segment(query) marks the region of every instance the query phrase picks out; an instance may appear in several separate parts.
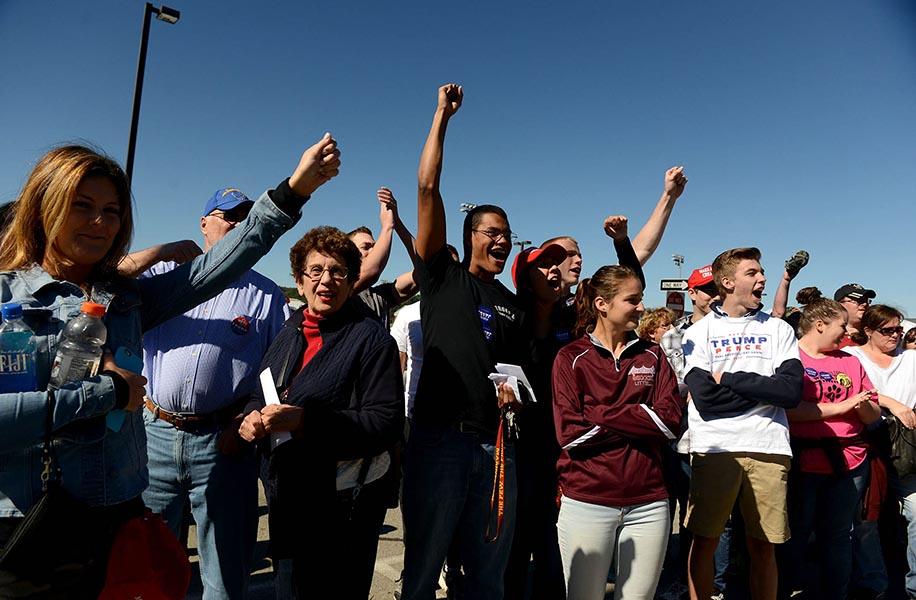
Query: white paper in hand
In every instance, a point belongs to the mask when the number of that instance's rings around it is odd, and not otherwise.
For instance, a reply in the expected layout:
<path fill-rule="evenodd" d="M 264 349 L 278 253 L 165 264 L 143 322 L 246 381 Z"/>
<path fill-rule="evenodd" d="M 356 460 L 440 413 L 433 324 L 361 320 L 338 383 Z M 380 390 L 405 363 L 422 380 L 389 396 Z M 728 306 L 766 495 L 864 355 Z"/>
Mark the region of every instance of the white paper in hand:
<path fill-rule="evenodd" d="M 281 404 L 275 387 L 273 376 L 269 367 L 260 373 L 260 381 L 265 402 L 267 405 L 276 404 Z M 291 432 L 279 432 L 271 434 L 270 446 L 272 450 L 281 444 L 292 439 Z"/>
<path fill-rule="evenodd" d="M 533 402 L 537 402 L 537 400 L 533 389 L 528 379 L 521 366 L 512 364 L 502 363 L 497 363 L 496 366 L 497 373 L 517 378 L 515 379 L 524 386 Z"/>

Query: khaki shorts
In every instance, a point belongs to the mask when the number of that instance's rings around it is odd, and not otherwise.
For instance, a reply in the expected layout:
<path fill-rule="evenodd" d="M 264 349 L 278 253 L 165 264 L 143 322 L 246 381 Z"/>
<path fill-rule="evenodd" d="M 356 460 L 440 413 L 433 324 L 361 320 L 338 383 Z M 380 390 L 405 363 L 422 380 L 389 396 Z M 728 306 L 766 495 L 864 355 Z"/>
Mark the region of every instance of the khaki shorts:
<path fill-rule="evenodd" d="M 787 481 L 791 460 L 789 456 L 758 453 L 726 453 L 693 454 L 691 460 L 691 476 L 689 498 L 685 526 L 693 533 L 704 537 L 715 538 L 720 536 L 737 500 L 748 536 L 774 543 L 783 543 L 791 537 L 787 517 Z"/>

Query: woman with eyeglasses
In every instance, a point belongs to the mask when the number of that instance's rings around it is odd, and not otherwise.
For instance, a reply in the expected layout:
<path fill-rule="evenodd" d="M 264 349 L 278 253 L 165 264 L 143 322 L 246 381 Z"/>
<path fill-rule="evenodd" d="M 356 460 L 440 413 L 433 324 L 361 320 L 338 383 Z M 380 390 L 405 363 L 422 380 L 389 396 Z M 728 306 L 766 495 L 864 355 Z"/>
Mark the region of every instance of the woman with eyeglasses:
<path fill-rule="evenodd" d="M 291 559 L 292 590 L 300 599 L 312 596 L 316 581 L 332 581 L 335 596 L 343 598 L 367 598 L 370 590 L 380 529 L 386 512 L 387 493 L 382 478 L 392 465 L 388 453 L 403 432 L 403 383 L 396 343 L 377 319 L 362 307 L 350 292 L 360 273 L 361 255 L 354 243 L 339 229 L 324 226 L 312 229 L 290 250 L 290 262 L 297 289 L 307 304 L 291 316 L 265 354 L 261 369 L 270 369 L 270 376 L 281 403 L 265 403 L 261 389 L 252 394 L 253 403 L 238 432 L 249 443 L 276 434 L 291 433 L 291 439 L 277 446 L 275 437 L 271 440 L 266 488 L 272 553 L 275 560 Z"/>
<path fill-rule="evenodd" d="M 916 428 L 916 415 L 913 410 L 916 405 L 916 351 L 899 349 L 899 343 L 903 334 L 902 320 L 903 316 L 897 309 L 884 305 L 873 305 L 862 315 L 860 332 L 864 335 L 865 343 L 860 346 L 846 347 L 845 351 L 859 358 L 873 384 L 879 393 L 879 404 L 891 412 L 908 429 Z M 911 597 L 916 596 L 916 473 L 899 478 L 892 468 L 889 474 L 889 484 L 903 505 L 903 514 L 907 522 L 908 543 L 907 558 L 909 569 L 906 579 L 907 592 Z"/>

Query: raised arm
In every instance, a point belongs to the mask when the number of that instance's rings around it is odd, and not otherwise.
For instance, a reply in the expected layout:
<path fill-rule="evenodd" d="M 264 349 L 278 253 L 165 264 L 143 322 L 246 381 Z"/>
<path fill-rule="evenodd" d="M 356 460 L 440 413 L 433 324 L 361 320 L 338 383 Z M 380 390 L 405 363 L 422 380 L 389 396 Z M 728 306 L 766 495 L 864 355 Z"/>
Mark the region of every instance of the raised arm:
<path fill-rule="evenodd" d="M 304 152 L 293 174 L 274 189 L 264 193 L 255 203 L 246 219 L 230 231 L 206 253 L 166 273 L 138 280 L 142 300 L 141 309 L 142 327 L 145 331 L 215 296 L 267 253 L 280 236 L 298 221 L 301 208 L 315 190 L 338 174 L 340 163 L 340 154 L 335 141 L 328 133 L 323 138 Z"/>
<path fill-rule="evenodd" d="M 808 252 L 801 250 L 794 254 L 791 258 L 786 261 L 785 268 L 782 278 L 775 292 L 773 306 L 770 312 L 771 316 L 777 318 L 784 318 L 787 308 L 791 281 L 808 262 L 809 258 Z"/>
<path fill-rule="evenodd" d="M 202 250 L 197 243 L 191 240 L 181 240 L 173 242 L 157 245 L 131 253 L 122 258 L 118 265 L 118 273 L 124 277 L 133 278 L 138 276 L 159 262 L 173 261 L 179 264 L 187 262 L 202 254 Z"/>
<path fill-rule="evenodd" d="M 637 275 L 641 282 L 643 289 L 645 289 L 646 285 L 644 274 L 642 269 L 642 265 L 628 237 L 628 221 L 627 217 L 620 215 L 606 217 L 604 224 L 605 234 L 612 238 L 619 265 L 631 268 Z"/>
<path fill-rule="evenodd" d="M 446 244 L 446 227 L 445 210 L 439 188 L 443 157 L 443 147 L 448 121 L 460 108 L 463 98 L 463 89 L 456 84 L 447 84 L 439 88 L 437 106 L 426 142 L 422 151 L 418 171 L 418 224 L 416 246 L 418 257 L 425 261 L 430 259 Z"/>
<path fill-rule="evenodd" d="M 676 202 L 684 191 L 687 181 L 683 166 L 677 166 L 669 169 L 665 172 L 664 190 L 654 210 L 649 219 L 633 240 L 633 245 L 640 263 L 643 266 L 655 252 L 661 240 Z"/>
<path fill-rule="evenodd" d="M 410 264 L 414 264 L 417 257 L 414 238 L 404 224 L 399 215 L 395 198 L 388 188 L 380 188 L 379 193 L 379 200 L 388 203 L 394 216 L 394 230 L 404 246 L 410 260 Z M 395 281 L 395 290 L 398 295 L 397 304 L 401 303 L 416 294 L 418 286 L 414 279 L 413 270 L 400 274 Z"/>
<path fill-rule="evenodd" d="M 374 245 L 366 257 L 362 260 L 359 278 L 353 287 L 353 295 L 357 294 L 371 286 L 377 282 L 388 263 L 390 256 L 393 235 L 398 219 L 396 202 L 387 188 L 380 188 L 377 193 L 380 211 L 379 219 L 380 223 L 380 229 Z M 387 191 L 387 196 L 382 194 Z"/>

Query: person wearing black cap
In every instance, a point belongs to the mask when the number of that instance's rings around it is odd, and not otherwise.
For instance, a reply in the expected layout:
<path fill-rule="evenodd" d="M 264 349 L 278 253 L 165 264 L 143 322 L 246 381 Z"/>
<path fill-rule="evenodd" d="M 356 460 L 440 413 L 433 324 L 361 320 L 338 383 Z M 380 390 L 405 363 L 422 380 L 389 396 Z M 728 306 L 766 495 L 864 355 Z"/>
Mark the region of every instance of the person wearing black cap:
<path fill-rule="evenodd" d="M 846 334 L 838 347 L 842 348 L 860 344 L 854 340 L 860 331 L 862 318 L 876 295 L 875 291 L 864 287 L 857 283 L 850 283 L 842 286 L 835 292 L 834 299 L 842 304 L 848 313 L 848 322 L 846 328 Z"/>

